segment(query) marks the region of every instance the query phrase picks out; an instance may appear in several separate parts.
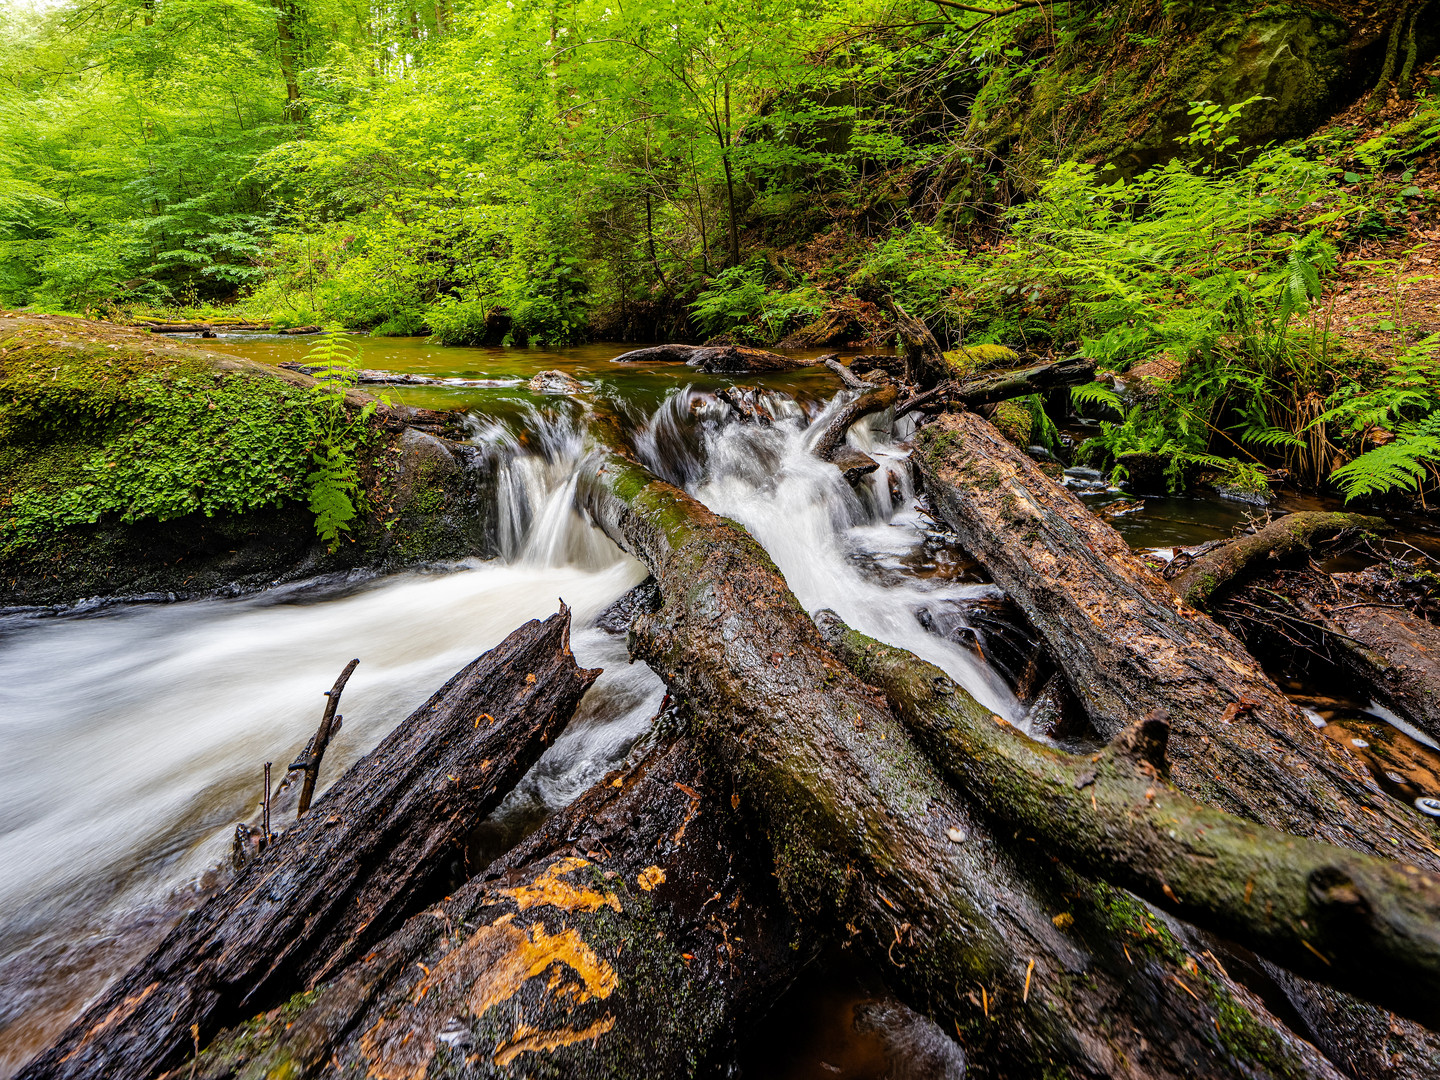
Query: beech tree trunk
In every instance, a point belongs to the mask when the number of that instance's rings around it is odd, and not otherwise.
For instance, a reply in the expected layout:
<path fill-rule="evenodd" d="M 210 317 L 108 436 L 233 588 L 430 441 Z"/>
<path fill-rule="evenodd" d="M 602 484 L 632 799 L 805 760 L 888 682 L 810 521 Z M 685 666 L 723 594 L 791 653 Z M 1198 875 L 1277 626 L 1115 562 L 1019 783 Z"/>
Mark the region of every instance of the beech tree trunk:
<path fill-rule="evenodd" d="M 763 551 L 747 534 L 626 458 L 611 454 L 594 458 L 581 480 L 580 501 L 605 532 L 650 567 L 663 600 L 658 611 L 638 618 L 632 630 L 632 649 L 658 671 L 692 715 L 708 754 L 733 778 L 740 806 L 765 828 L 782 894 L 802 924 L 837 927 L 869 949 L 914 1005 L 962 1033 L 974 1076 L 1038 1075 L 1047 1070 L 1094 1076 L 1339 1076 L 1311 1047 L 1294 1037 L 1218 967 L 1189 957 L 1157 916 L 1122 892 L 1075 876 L 1038 845 L 998 835 L 940 780 L 877 693 L 836 660 Z"/>
<path fill-rule="evenodd" d="M 1171 778 L 1181 791 L 1205 803 L 1271 827 L 1433 870 L 1440 868 L 1440 829 L 1388 796 L 1290 703 L 1233 636 L 1181 601 L 1131 553 L 1122 538 L 977 415 L 946 415 L 921 430 L 915 459 L 935 510 L 1042 635 L 1098 731 L 1109 739 L 1139 718 L 1154 714 L 1169 719 Z"/>
<path fill-rule="evenodd" d="M 749 1019 L 765 1009 L 808 952 L 791 948 L 796 933 L 733 810 L 724 778 L 704 769 L 691 739 L 661 738 L 635 767 L 605 779 L 442 902 L 419 914 L 319 991 L 216 1038 L 196 1062 L 182 1062 L 166 1080 L 226 1080 L 239 1075 L 301 1077 L 562 1076 L 625 1080 L 646 1076 L 680 1078 L 717 1072 Z"/>
<path fill-rule="evenodd" d="M 230 886 L 183 920 L 150 955 L 101 996 L 52 1046 L 19 1073 L 23 1080 L 100 1077 L 146 1080 L 183 1059 L 220 1028 L 236 1023 L 338 973 L 463 875 L 465 836 L 503 798 L 564 727 L 581 697 L 600 672 L 577 667 L 568 645 L 569 611 L 563 608 L 544 622 L 531 621 L 461 671 L 347 773 L 282 838 L 245 867 Z"/>

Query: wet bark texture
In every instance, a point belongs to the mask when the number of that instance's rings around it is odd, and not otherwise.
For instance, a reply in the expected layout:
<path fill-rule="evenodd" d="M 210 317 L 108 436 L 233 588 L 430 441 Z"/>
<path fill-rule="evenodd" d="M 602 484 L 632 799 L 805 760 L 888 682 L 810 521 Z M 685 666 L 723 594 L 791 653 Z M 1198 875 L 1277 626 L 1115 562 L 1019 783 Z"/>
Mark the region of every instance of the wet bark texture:
<path fill-rule="evenodd" d="M 948 407 L 976 408 L 1006 400 L 1093 381 L 1094 363 L 1086 360 L 1065 360 L 1005 371 L 989 372 L 961 382 L 948 380 L 907 398 L 897 406 L 896 417 L 902 416 L 918 409 L 932 411 Z"/>
<path fill-rule="evenodd" d="M 1363 586 L 1364 574 L 1331 576 L 1314 567 L 1277 572 L 1309 555 L 1316 543 L 1361 530 L 1380 534 L 1391 530 L 1383 519 L 1350 514 L 1302 512 L 1280 518 L 1256 533 L 1202 553 L 1172 578 L 1172 588 L 1191 604 L 1216 608 L 1216 615 L 1243 637 L 1254 637 L 1253 628 L 1270 618 L 1275 635 L 1310 651 L 1321 663 L 1335 662 L 1351 680 L 1408 721 L 1440 739 L 1440 628 L 1397 604 L 1383 601 Z M 1252 582 L 1230 605 L 1223 602 L 1229 593 Z"/>
<path fill-rule="evenodd" d="M 866 390 L 842 407 L 826 429 L 821 434 L 812 447 L 814 454 L 824 460 L 835 462 L 837 453 L 846 445 L 846 436 L 850 427 L 861 418 L 893 407 L 898 397 L 898 389 L 893 385 L 887 384 Z"/>
<path fill-rule="evenodd" d="M 1203 610 L 1238 581 L 1308 555 L 1315 543 L 1349 530 L 1390 531 L 1384 519 L 1354 514 L 1313 511 L 1286 515 L 1255 532 L 1214 549 L 1198 558 L 1172 579 L 1172 588 L 1186 603 Z"/>
<path fill-rule="evenodd" d="M 196 1062 L 182 1062 L 167 1080 L 215 1080 L 243 1076 L 394 1078 L 547 1076 L 628 1079 L 644 1076 L 679 1078 L 715 1072 L 747 1020 L 770 1003 L 807 953 L 790 948 L 792 928 L 771 882 L 750 853 L 757 847 L 741 833 L 724 781 L 703 769 L 692 740 L 663 735 L 635 767 L 608 777 L 437 906 L 422 912 L 327 985 L 214 1040 Z"/>
<path fill-rule="evenodd" d="M 1433 1026 L 1440 1016 L 1440 878 L 1332 845 L 1299 840 L 1212 809 L 1176 791 L 1164 779 L 1168 725 L 1157 719 L 1139 721 L 1095 755 L 1072 755 L 1036 742 L 993 715 L 933 665 L 849 629 L 831 612 L 817 620 L 828 644 L 861 678 L 882 689 L 908 730 L 965 794 L 996 819 L 1031 830 L 1051 852 L 1075 868 L 1133 891 L 1154 904 L 1300 973 L 1330 983 Z"/>
<path fill-rule="evenodd" d="M 659 362 L 682 363 L 706 372 L 734 374 L 791 370 L 814 365 L 820 361 L 799 359 L 745 346 L 697 346 L 674 344 L 668 344 L 629 351 L 613 358 L 612 362 L 622 363 L 637 362 Z"/>
<path fill-rule="evenodd" d="M 144 1080 L 179 1061 L 218 1030 L 277 1004 L 297 988 L 308 989 L 340 971 L 463 874 L 463 844 L 468 833 L 511 789 L 563 727 L 599 671 L 578 668 L 568 645 L 569 611 L 563 608 L 556 616 L 528 623 L 462 670 L 340 779 L 299 822 L 243 870 L 229 887 L 182 921 L 151 955 L 130 971 L 18 1075 L 24 1079 L 113 1076 Z"/>
<path fill-rule="evenodd" d="M 1131 553 L 1122 538 L 976 415 L 946 415 L 921 430 L 915 459 L 935 510 L 1042 635 L 1099 732 L 1110 739 L 1136 720 L 1153 715 L 1169 721 L 1170 779 L 1186 794 L 1220 809 L 1287 832 L 1434 869 L 1440 866 L 1436 828 L 1419 814 L 1387 797 L 1367 772 L 1356 768 L 1285 698 L 1233 636 L 1184 603 Z"/>
<path fill-rule="evenodd" d="M 633 624 L 631 649 L 655 668 L 690 712 L 708 754 L 733 781 L 740 806 L 764 827 L 781 892 L 803 925 L 837 929 L 872 952 L 914 1006 L 961 1031 L 974 1076 L 1041 1075 L 1045 1070 L 1097 1077 L 1338 1075 L 1312 1048 L 1297 1039 L 1221 971 L 1190 958 L 1150 910 L 1123 892 L 1079 878 L 1029 839 L 998 834 L 956 797 L 907 736 L 882 697 L 835 658 L 764 552 L 744 531 L 620 455 L 595 458 L 581 482 L 581 503 L 611 537 L 646 563 L 656 578 L 662 605 Z"/>

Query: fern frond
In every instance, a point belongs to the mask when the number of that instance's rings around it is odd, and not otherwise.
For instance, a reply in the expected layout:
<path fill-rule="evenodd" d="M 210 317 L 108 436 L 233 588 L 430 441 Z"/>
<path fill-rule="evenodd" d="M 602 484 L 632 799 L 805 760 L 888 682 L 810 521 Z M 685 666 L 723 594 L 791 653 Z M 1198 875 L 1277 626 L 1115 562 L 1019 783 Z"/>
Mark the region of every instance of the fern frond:
<path fill-rule="evenodd" d="M 1123 411 L 1121 402 L 1117 395 L 1098 382 L 1071 386 L 1070 391 L 1072 405 L 1094 404 L 1108 406 L 1119 411 Z"/>
<path fill-rule="evenodd" d="M 1427 462 L 1440 462 L 1440 435 L 1416 433 L 1371 450 L 1333 471 L 1330 477 L 1340 488 L 1347 502 L 1358 497 L 1395 490 L 1416 490 L 1427 471 Z"/>

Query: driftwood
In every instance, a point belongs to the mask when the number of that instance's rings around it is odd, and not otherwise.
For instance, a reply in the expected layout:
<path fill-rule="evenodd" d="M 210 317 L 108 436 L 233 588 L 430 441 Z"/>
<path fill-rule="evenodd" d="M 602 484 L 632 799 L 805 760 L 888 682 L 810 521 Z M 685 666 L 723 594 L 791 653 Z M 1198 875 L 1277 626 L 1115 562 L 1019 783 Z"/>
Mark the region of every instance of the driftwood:
<path fill-rule="evenodd" d="M 1168 725 L 1160 719 L 1141 720 L 1096 755 L 1071 755 L 1036 742 L 996 718 L 933 665 L 849 629 L 831 612 L 818 621 L 828 644 L 862 679 L 881 688 L 909 730 L 966 794 L 997 819 L 1026 828 L 1066 863 L 1133 891 L 1153 903 L 1302 974 L 1345 989 L 1433 1027 L 1440 1014 L 1440 877 L 1323 843 L 1298 840 L 1198 804 L 1163 781 Z"/>
<path fill-rule="evenodd" d="M 745 346 L 695 346 L 675 344 L 667 344 L 629 351 L 613 358 L 612 363 L 683 363 L 709 373 L 737 374 L 792 370 L 813 365 L 820 361 L 799 359 Z"/>
<path fill-rule="evenodd" d="M 974 1067 L 993 1061 L 996 1075 L 1070 1074 L 1141 1077 L 1339 1075 L 1312 1048 L 1292 1035 L 1217 965 L 1190 959 L 1144 907 L 1116 890 L 1077 877 L 1038 846 L 1002 838 L 956 797 L 924 759 L 881 697 L 834 658 L 768 558 L 746 533 L 622 456 L 613 453 L 593 458 L 582 475 L 579 498 L 595 522 L 654 573 L 662 604 L 632 627 L 632 647 L 685 703 L 711 757 L 733 778 L 739 805 L 764 827 L 785 901 L 804 924 L 838 927 L 873 954 L 911 1003 L 960 1032 Z"/>
<path fill-rule="evenodd" d="M 825 366 L 838 376 L 847 388 L 862 391 L 872 389 L 875 384 L 861 378 L 833 357 L 827 357 L 822 360 Z"/>
<path fill-rule="evenodd" d="M 462 865 L 464 837 L 513 786 L 560 731 L 599 670 L 578 669 L 568 646 L 569 611 L 563 609 L 544 622 L 532 621 L 461 671 L 339 780 L 305 817 L 245 868 L 228 888 L 180 922 L 155 951 L 120 980 L 18 1075 L 25 1079 L 110 1076 L 144 1080 L 176 1064 L 213 1034 L 341 971 L 420 908 L 445 892 Z"/>
<path fill-rule="evenodd" d="M 1238 580 L 1308 554 L 1316 542 L 1333 537 L 1346 530 L 1389 531 L 1390 527 L 1383 519 L 1355 514 L 1312 511 L 1286 515 L 1255 532 L 1207 552 L 1184 568 L 1170 583 L 1184 602 L 1204 610 Z"/>
<path fill-rule="evenodd" d="M 764 1009 L 808 953 L 791 948 L 793 933 L 772 883 L 750 854 L 754 847 L 740 831 L 724 780 L 703 769 L 691 740 L 663 738 L 633 769 L 610 776 L 442 902 L 420 913 L 299 1007 L 291 1006 L 214 1039 L 197 1061 L 178 1064 L 168 1080 L 219 1080 L 244 1076 L 427 1076 L 511 1077 L 519 1075 L 676 1078 L 716 1073 L 748 1019 Z"/>
<path fill-rule="evenodd" d="M 1143 716 L 1158 714 L 1169 720 L 1171 776 L 1178 789 L 1207 804 L 1278 829 L 1435 870 L 1440 867 L 1437 827 L 1384 794 L 1367 773 L 1358 769 L 1289 702 L 1232 635 L 1181 601 L 1131 553 L 1123 539 L 977 415 L 946 415 L 921 430 L 915 460 L 935 510 L 1042 635 L 1098 731 L 1109 739 Z"/>

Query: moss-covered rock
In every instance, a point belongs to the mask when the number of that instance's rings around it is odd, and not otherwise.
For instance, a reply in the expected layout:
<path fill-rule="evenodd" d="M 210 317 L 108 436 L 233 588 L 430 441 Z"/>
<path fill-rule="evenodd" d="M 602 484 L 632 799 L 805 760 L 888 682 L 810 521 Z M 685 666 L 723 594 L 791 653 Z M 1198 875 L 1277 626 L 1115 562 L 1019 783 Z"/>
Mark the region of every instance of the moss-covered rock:
<path fill-rule="evenodd" d="M 1023 189 L 1038 181 L 1048 160 L 1071 158 L 1107 165 L 1112 176 L 1128 176 L 1178 155 L 1203 153 L 1177 141 L 1191 130 L 1191 102 L 1208 101 L 1227 107 L 1255 98 L 1225 133 L 1240 137 L 1236 150 L 1306 134 L 1345 100 L 1374 84 L 1384 52 L 1373 47 L 1395 3 L 1381 3 L 1382 11 L 1350 9 L 1338 4 L 1276 2 L 1257 5 L 1226 0 L 1203 7 L 1181 3 L 1136 8 L 1105 19 L 1081 10 L 1053 27 L 1038 17 L 1017 29 L 1014 43 L 1026 59 L 994 70 L 972 105 L 968 132 L 990 155 L 1005 158 L 1008 182 Z M 947 186 L 957 207 L 974 195 L 975 167 L 957 164 Z"/>
<path fill-rule="evenodd" d="M 406 409 L 378 412 L 363 425 L 352 449 L 363 492 L 359 514 L 333 551 L 318 541 L 308 502 L 315 447 L 316 382 L 308 377 L 137 330 L 71 318 L 6 314 L 0 317 L 0 582 L 0 605 L 57 604 L 98 596 L 146 594 L 161 596 L 233 592 L 322 572 L 360 568 L 389 569 L 405 564 L 493 553 L 493 526 L 485 508 L 491 469 L 477 450 L 405 427 Z M 345 399 L 352 417 L 371 399 L 352 390 Z"/>

